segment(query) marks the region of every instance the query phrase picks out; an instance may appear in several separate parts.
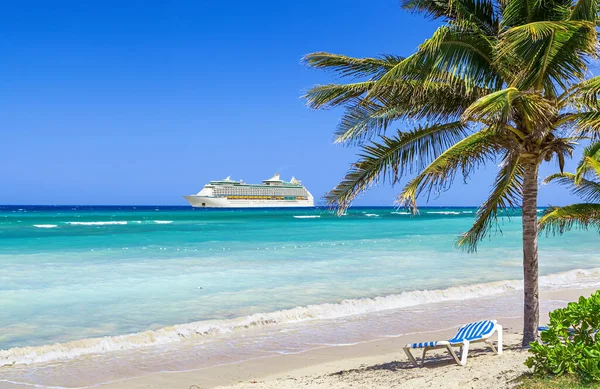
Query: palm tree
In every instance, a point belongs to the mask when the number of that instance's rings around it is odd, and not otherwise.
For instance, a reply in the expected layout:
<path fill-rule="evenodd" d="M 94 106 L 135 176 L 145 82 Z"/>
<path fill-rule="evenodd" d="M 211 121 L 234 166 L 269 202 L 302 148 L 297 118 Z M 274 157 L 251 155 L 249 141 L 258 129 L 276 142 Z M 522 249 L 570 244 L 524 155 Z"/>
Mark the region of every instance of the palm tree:
<path fill-rule="evenodd" d="M 350 82 L 314 86 L 306 94 L 308 105 L 316 109 L 344 106 L 344 112 L 335 134 L 337 142 L 361 146 L 359 160 L 351 166 L 346 176 L 326 197 L 329 204 L 343 211 L 359 193 L 378 183 L 397 183 L 408 174 L 417 173 L 403 188 L 397 199 L 398 204 L 417 212 L 417 197 L 448 189 L 459 171 L 465 179 L 482 165 L 501 160 L 493 188 L 488 199 L 479 207 L 473 227 L 459 238 L 458 244 L 469 251 L 476 251 L 477 243 L 491 232 L 502 209 L 521 207 L 523 227 L 524 307 L 524 346 L 536 339 L 539 319 L 537 216 L 538 171 L 541 163 L 556 160 L 562 170 L 565 158 L 571 155 L 575 142 L 581 137 L 600 137 L 600 77 L 587 78 L 589 60 L 598 56 L 598 2 L 594 0 L 530 0 L 402 0 L 402 8 L 441 21 L 440 26 L 431 37 L 423 42 L 415 53 L 406 57 L 387 55 L 371 58 L 355 58 L 323 52 L 309 54 L 303 58 L 308 67 L 333 71 L 343 78 L 352 78 Z M 400 128 L 391 135 L 386 132 L 396 122 Z"/>
<path fill-rule="evenodd" d="M 547 177 L 543 182 L 548 183 L 553 181 L 570 188 L 572 193 L 582 198 L 586 202 L 560 207 L 549 207 L 544 213 L 539 221 L 539 227 L 541 231 L 557 233 L 561 234 L 575 227 L 586 229 L 591 226 L 597 228 L 600 232 L 600 142 L 591 145 L 584 150 L 583 156 L 577 167 L 575 174 L 571 173 L 557 173 Z"/>

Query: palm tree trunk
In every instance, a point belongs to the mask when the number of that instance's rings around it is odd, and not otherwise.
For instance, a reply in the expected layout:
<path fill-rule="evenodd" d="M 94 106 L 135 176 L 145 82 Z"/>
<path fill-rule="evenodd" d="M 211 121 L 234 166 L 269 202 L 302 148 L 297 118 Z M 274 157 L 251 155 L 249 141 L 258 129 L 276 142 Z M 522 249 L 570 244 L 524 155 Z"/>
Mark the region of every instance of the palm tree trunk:
<path fill-rule="evenodd" d="M 522 223 L 523 235 L 523 258 L 524 280 L 524 319 L 523 346 L 527 346 L 537 339 L 537 330 L 539 323 L 539 300 L 538 277 L 538 247 L 537 214 L 538 174 L 539 165 L 535 163 L 526 164 L 524 171 L 523 185 Z"/>

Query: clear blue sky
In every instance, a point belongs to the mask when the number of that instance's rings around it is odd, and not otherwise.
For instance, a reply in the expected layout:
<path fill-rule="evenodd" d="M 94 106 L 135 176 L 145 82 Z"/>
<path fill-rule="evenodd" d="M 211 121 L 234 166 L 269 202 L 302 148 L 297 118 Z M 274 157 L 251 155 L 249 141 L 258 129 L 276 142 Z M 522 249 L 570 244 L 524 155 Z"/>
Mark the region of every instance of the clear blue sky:
<path fill-rule="evenodd" d="M 313 84 L 334 81 L 333 75 L 304 68 L 299 62 L 304 54 L 316 51 L 329 51 L 354 56 L 370 56 L 386 53 L 409 55 L 435 29 L 435 24 L 401 10 L 397 0 L 217 1 L 23 1 L 5 2 L 0 18 L 2 64 L 0 68 L 0 173 L 0 204 L 186 204 L 181 195 L 198 192 L 207 181 L 228 176 L 255 183 L 279 171 L 285 179 L 295 174 L 319 198 L 341 179 L 358 150 L 332 145 L 332 133 L 339 118 L 340 111 L 311 111 L 299 96 Z M 485 200 L 495 171 L 494 166 L 475 175 L 467 187 L 458 178 L 453 188 L 428 204 L 432 205 L 473 205 Z M 356 205 L 391 205 L 398 188 L 375 188 L 357 200 Z M 567 203 L 572 199 L 562 189 L 542 186 L 539 205 Z M 545 167 L 542 174 L 553 172 L 554 166 Z"/>

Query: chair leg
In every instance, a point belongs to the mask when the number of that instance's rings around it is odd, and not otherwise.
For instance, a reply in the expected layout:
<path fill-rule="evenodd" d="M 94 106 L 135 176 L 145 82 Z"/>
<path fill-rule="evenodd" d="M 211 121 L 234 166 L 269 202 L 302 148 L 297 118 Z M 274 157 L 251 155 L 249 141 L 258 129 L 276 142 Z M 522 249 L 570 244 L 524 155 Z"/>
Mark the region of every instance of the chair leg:
<path fill-rule="evenodd" d="M 466 365 L 469 348 L 470 342 L 466 340 L 465 339 L 463 346 L 463 351 L 461 355 L 461 359 L 460 363 L 463 367 L 464 366 Z"/>
<path fill-rule="evenodd" d="M 502 326 L 497 324 L 497 353 L 498 355 L 502 355 L 503 349 L 503 328 Z"/>
<path fill-rule="evenodd" d="M 421 367 L 423 367 L 425 361 L 425 357 L 426 353 L 428 350 L 428 349 L 426 346 L 423 350 L 421 363 Z"/>
<path fill-rule="evenodd" d="M 448 351 L 454 360 L 457 364 L 461 365 L 461 363 L 458 357 L 450 345 L 448 345 L 447 348 Z"/>
<path fill-rule="evenodd" d="M 404 351 L 409 359 L 413 364 L 416 367 L 418 367 L 418 364 L 414 357 L 408 348 L 404 348 Z"/>
<path fill-rule="evenodd" d="M 498 353 L 498 352 L 492 341 L 488 340 L 486 340 L 485 343 L 488 344 L 494 353 Z"/>

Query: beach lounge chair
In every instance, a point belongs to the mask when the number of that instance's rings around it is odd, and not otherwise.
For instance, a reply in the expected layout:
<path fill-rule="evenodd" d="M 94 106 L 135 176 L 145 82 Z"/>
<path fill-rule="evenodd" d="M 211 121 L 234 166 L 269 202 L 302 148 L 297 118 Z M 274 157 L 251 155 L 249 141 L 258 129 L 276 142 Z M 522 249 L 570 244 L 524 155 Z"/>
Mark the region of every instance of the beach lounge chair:
<path fill-rule="evenodd" d="M 470 343 L 483 342 L 488 344 L 498 355 L 502 354 L 502 326 L 498 324 L 495 320 L 485 320 L 466 324 L 460 328 L 454 337 L 449 340 L 445 340 L 433 342 L 426 342 L 407 344 L 404 348 L 405 353 L 414 365 L 418 367 L 419 365 L 410 350 L 413 349 L 422 349 L 421 367 L 424 365 L 426 352 L 430 350 L 446 348 L 457 364 L 464 366 L 466 364 Z M 494 347 L 493 343 L 490 338 L 495 333 L 497 333 L 497 347 Z M 453 347 L 460 347 L 460 359 L 452 348 Z"/>

